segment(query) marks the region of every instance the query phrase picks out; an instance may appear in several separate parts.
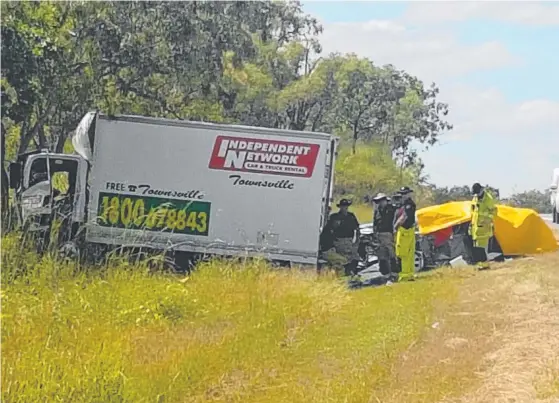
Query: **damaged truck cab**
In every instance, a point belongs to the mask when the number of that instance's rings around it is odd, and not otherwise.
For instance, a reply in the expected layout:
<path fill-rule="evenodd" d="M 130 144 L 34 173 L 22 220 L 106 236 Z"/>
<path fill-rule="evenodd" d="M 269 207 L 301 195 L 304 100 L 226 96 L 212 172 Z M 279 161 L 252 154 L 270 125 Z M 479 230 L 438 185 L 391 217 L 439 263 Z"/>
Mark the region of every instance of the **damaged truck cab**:
<path fill-rule="evenodd" d="M 79 155 L 71 155 L 50 153 L 46 149 L 19 156 L 18 160 L 10 164 L 10 187 L 15 189 L 17 217 L 25 233 L 37 238 L 39 251 L 43 250 L 50 240 L 51 228 L 54 222 L 58 222 L 58 244 L 64 244 L 77 239 L 79 231 L 86 219 L 88 162 Z M 60 186 L 66 189 L 57 189 L 56 178 L 60 178 Z"/>

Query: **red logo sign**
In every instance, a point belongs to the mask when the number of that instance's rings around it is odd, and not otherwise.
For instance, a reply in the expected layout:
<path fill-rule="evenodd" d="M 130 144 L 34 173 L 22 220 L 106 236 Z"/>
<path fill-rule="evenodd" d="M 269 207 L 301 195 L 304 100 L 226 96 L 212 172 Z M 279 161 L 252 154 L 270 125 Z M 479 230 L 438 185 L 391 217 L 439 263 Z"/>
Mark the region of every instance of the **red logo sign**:
<path fill-rule="evenodd" d="M 251 138 L 245 138 L 218 136 L 215 143 L 209 165 L 209 169 L 273 174 L 304 177 L 311 177 L 314 169 L 320 146 L 316 144 L 312 144 L 270 140 L 262 140 Z"/>

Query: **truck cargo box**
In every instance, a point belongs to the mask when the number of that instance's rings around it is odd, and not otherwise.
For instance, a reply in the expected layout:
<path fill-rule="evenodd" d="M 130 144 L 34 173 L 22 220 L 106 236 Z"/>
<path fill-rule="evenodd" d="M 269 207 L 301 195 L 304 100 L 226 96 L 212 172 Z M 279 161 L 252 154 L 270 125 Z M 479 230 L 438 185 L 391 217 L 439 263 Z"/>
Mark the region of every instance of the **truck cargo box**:
<path fill-rule="evenodd" d="M 315 264 L 318 256 L 319 234 L 327 215 L 331 195 L 334 158 L 337 139 L 327 134 L 129 116 L 109 117 L 99 115 L 95 124 L 91 164 L 88 221 L 86 236 L 87 242 L 179 250 L 189 252 L 236 256 L 262 256 L 270 259 Z"/>

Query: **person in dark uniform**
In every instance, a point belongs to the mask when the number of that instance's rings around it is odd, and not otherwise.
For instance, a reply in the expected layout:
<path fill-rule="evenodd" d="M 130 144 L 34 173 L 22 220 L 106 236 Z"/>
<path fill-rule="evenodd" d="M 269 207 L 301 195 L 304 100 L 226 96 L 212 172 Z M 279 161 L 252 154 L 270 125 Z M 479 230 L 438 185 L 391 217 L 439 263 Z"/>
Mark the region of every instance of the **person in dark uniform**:
<path fill-rule="evenodd" d="M 402 207 L 396 213 L 394 228 L 396 235 L 396 255 L 401 261 L 401 269 L 400 280 L 408 281 L 415 279 L 415 245 L 416 241 L 415 237 L 416 211 L 416 205 L 410 195 L 414 192 L 408 187 L 402 187 L 399 192 L 402 196 Z"/>
<path fill-rule="evenodd" d="M 346 275 L 351 275 L 355 274 L 359 257 L 357 252 L 360 233 L 359 232 L 359 223 L 355 215 L 347 210 L 352 203 L 347 199 L 343 199 L 337 204 L 339 211 L 331 215 L 326 225 L 322 236 L 324 244 L 331 244 L 335 252 L 340 255 L 345 259 L 344 269 Z M 330 243 L 327 239 L 330 238 Z"/>
<path fill-rule="evenodd" d="M 379 193 L 373 200 L 376 205 L 373 222 L 373 228 L 379 242 L 379 247 L 377 252 L 377 256 L 379 260 L 379 268 L 381 273 L 389 276 L 391 281 L 396 275 L 396 262 L 395 253 L 394 234 L 393 230 L 394 226 L 394 220 L 396 208 L 392 204 L 388 202 L 388 198 L 384 193 Z"/>
<path fill-rule="evenodd" d="M 392 195 L 391 199 L 391 203 L 395 210 L 393 226 L 395 226 L 398 217 L 403 213 L 402 206 L 402 195 L 397 192 Z M 396 256 L 395 261 L 395 266 L 394 270 L 396 274 L 395 279 L 396 281 L 398 276 L 401 271 L 401 262 L 399 258 L 395 255 Z M 394 233 L 396 237 L 396 232 L 394 232 Z"/>

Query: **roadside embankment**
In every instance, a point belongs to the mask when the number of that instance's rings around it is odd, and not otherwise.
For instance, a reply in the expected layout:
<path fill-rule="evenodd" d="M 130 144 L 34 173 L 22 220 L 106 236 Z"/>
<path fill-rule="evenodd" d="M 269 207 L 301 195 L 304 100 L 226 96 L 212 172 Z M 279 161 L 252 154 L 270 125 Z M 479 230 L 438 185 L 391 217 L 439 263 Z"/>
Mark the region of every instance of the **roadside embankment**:
<path fill-rule="evenodd" d="M 556 335 L 559 329 L 559 254 L 497 265 L 493 271 L 442 270 L 424 275 L 417 282 L 350 292 L 338 278 L 297 271 L 273 270 L 263 263 L 213 261 L 187 278 L 149 272 L 146 267 L 117 262 L 103 269 L 81 268 L 28 254 L 23 261 L 10 240 L 2 242 L 2 401 L 19 402 L 49 401 L 200 402 L 210 401 L 275 402 L 498 402 L 513 396 L 519 402 L 553 401 L 558 397 L 559 351 Z"/>

